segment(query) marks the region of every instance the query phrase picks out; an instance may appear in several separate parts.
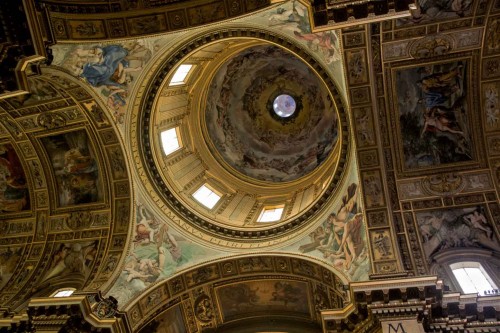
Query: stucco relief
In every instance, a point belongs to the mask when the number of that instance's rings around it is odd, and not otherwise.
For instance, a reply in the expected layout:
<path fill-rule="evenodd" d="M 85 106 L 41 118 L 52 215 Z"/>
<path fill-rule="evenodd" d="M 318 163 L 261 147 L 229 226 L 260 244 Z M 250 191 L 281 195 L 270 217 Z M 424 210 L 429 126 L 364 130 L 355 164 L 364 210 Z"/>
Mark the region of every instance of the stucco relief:
<path fill-rule="evenodd" d="M 483 107 L 483 114 L 487 131 L 493 131 L 500 130 L 500 102 L 499 98 L 500 88 L 500 81 L 489 83 L 484 83 L 482 87 L 483 97 L 482 95 Z"/>
<path fill-rule="evenodd" d="M 417 8 L 411 12 L 411 17 L 406 19 L 397 19 L 397 26 L 409 25 L 410 24 L 427 23 L 433 21 L 451 19 L 455 19 L 461 17 L 468 16 L 472 13 L 474 0 L 437 0 L 433 1 L 421 0 L 417 0 Z"/>
<path fill-rule="evenodd" d="M 432 255 L 444 249 L 455 248 L 480 247 L 496 251 L 500 250 L 497 237 L 493 228 L 487 211 L 483 205 L 466 208 L 456 208 L 425 211 L 416 213 L 417 224 L 419 228 L 424 251 L 428 260 L 432 260 Z"/>
<path fill-rule="evenodd" d="M 406 182 L 401 182 L 398 186 L 398 192 L 401 199 L 409 199 L 418 198 L 424 196 L 425 196 L 425 194 L 422 187 L 421 181 L 410 181 Z"/>

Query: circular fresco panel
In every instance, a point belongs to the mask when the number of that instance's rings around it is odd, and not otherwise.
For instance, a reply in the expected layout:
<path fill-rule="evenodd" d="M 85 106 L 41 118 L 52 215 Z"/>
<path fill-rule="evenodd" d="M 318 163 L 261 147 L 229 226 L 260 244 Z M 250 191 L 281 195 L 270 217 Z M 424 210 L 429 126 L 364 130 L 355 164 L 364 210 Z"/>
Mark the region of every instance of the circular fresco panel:
<path fill-rule="evenodd" d="M 304 176 L 318 167 L 328 156 L 337 141 L 337 119 L 335 109 L 326 86 L 323 82 L 306 63 L 292 53 L 273 45 L 261 45 L 251 47 L 233 56 L 222 64 L 212 79 L 207 96 L 205 118 L 209 138 L 212 143 L 211 147 L 230 167 L 247 176 L 258 180 L 270 182 L 283 182 L 292 181 Z"/>

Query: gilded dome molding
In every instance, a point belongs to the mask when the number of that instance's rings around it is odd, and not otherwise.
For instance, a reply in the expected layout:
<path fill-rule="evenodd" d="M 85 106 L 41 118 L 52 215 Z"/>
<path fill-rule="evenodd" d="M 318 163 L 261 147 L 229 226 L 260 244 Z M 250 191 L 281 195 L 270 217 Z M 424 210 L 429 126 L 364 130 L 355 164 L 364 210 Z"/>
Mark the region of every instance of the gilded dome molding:
<path fill-rule="evenodd" d="M 191 36 L 187 44 L 176 43 L 177 47 L 163 61 L 159 60 L 153 65 L 155 72 L 150 75 L 150 81 L 139 88 L 137 99 L 142 101 L 134 106 L 131 122 L 131 143 L 140 178 L 156 206 L 174 222 L 177 226 L 191 234 L 211 243 L 217 247 L 224 246 L 239 248 L 249 248 L 259 243 L 258 247 L 275 246 L 290 239 L 310 221 L 322 215 L 326 206 L 334 200 L 343 176 L 348 165 L 351 134 L 348 125 L 349 121 L 344 102 L 344 98 L 337 89 L 335 82 L 326 69 L 301 47 L 285 37 L 259 28 L 243 29 L 236 27 L 206 31 L 196 36 Z M 155 127 L 152 112 L 165 85 L 165 82 L 175 68 L 188 56 L 202 47 L 215 42 L 232 39 L 248 39 L 275 44 L 296 55 L 308 64 L 326 84 L 338 113 L 339 149 L 336 168 L 320 195 L 305 211 L 288 220 L 265 227 L 245 229 L 219 224 L 211 219 L 194 212 L 192 207 L 187 206 L 170 190 L 163 177 L 162 172 L 156 163 L 157 159 L 152 146 L 152 134 Z"/>

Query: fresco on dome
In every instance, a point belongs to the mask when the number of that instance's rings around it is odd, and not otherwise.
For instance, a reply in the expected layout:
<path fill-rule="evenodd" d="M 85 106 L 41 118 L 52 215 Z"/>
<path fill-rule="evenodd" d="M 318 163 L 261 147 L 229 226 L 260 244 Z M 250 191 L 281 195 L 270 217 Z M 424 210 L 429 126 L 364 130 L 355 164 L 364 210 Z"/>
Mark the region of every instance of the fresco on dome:
<path fill-rule="evenodd" d="M 47 152 L 53 171 L 56 180 L 58 199 L 59 205 L 63 207 L 72 205 L 93 203 L 101 201 L 103 197 L 103 191 L 96 158 L 88 136 L 84 129 L 75 131 L 41 138 L 41 141 Z"/>
<path fill-rule="evenodd" d="M 158 316 L 139 331 L 138 333 L 150 333 L 152 332 L 157 333 L 186 333 L 190 332 L 186 329 L 186 325 L 184 321 L 184 316 L 180 305 L 176 305 L 170 308 L 166 311 Z"/>
<path fill-rule="evenodd" d="M 474 0 L 418 0 L 416 9 L 411 11 L 411 17 L 396 20 L 396 25 L 399 26 L 410 24 L 424 23 L 432 21 L 458 18 L 471 15 L 474 4 Z"/>
<path fill-rule="evenodd" d="M 468 107 L 467 102 L 469 93 L 467 84 L 468 62 L 464 60 L 398 69 L 394 74 L 393 83 L 397 99 L 397 106 L 399 117 L 402 147 L 404 156 L 404 168 L 412 169 L 435 166 L 450 163 L 469 161 L 473 159 L 470 127 L 468 117 Z"/>
<path fill-rule="evenodd" d="M 267 25 L 269 28 L 274 29 L 293 37 L 308 48 L 311 51 L 316 54 L 327 64 L 332 66 L 336 63 L 340 63 L 341 57 L 339 44 L 339 40 L 334 30 L 322 32 L 312 33 L 307 8 L 298 1 L 292 0 L 279 5 L 270 10 L 265 11 L 259 16 L 252 16 L 252 22 L 256 22 Z"/>
<path fill-rule="evenodd" d="M 18 156 L 11 144 L 0 144 L 0 213 L 17 212 L 31 208 L 30 207 L 30 203 L 27 183 L 25 174 Z"/>
<path fill-rule="evenodd" d="M 323 221 L 304 239 L 288 248 L 289 250 L 298 251 L 306 255 L 318 257 L 327 262 L 339 271 L 343 272 L 351 281 L 367 280 L 370 268 L 368 247 L 363 215 L 360 202 L 360 191 L 359 186 L 356 182 L 352 182 L 345 191 L 339 208 L 331 210 L 327 218 Z"/>
<path fill-rule="evenodd" d="M 423 248 L 427 258 L 431 261 L 433 255 L 440 251 L 452 248 L 460 248 L 477 247 L 489 249 L 495 251 L 500 251 L 499 240 L 492 226 L 492 222 L 486 211 L 484 206 L 480 205 L 475 207 L 433 210 L 416 213 L 416 218 L 421 236 Z"/>
<path fill-rule="evenodd" d="M 183 237 L 171 229 L 165 221 L 159 219 L 142 204 L 138 204 L 137 209 L 137 221 L 134 229 L 130 253 L 126 259 L 121 273 L 109 294 L 116 298 L 121 306 L 125 304 L 132 298 L 154 283 L 170 277 L 182 269 L 202 261 L 209 256 L 213 256 L 216 252 L 205 248 Z"/>
<path fill-rule="evenodd" d="M 0 248 L 0 290 L 5 286 L 12 276 L 18 263 L 19 263 L 23 251 L 23 247 L 10 247 L 5 248 Z"/>
<path fill-rule="evenodd" d="M 60 65 L 74 75 L 87 82 L 99 92 L 109 108 L 112 112 L 117 123 L 123 123 L 126 108 L 129 96 L 132 86 L 151 57 L 153 52 L 161 47 L 157 40 L 146 39 L 142 40 L 126 42 L 119 44 L 101 45 L 103 44 L 83 45 L 55 45 L 54 65 Z"/>
<path fill-rule="evenodd" d="M 275 313 L 282 315 L 286 313 L 290 315 L 296 315 L 310 317 L 309 303 L 307 300 L 308 295 L 306 283 L 298 281 L 269 279 L 269 280 L 252 281 L 244 282 L 223 286 L 216 289 L 216 294 L 221 305 L 221 311 L 225 321 L 232 320 L 249 316 L 267 315 Z"/>
<path fill-rule="evenodd" d="M 275 182 L 291 181 L 304 176 L 314 170 L 325 161 L 337 142 L 338 132 L 336 111 L 327 89 L 318 77 L 312 73 L 308 66 L 292 54 L 278 47 L 272 46 L 255 46 L 242 51 L 222 65 L 212 80 L 209 90 L 206 107 L 206 123 L 210 138 L 217 151 L 229 165 L 247 176 L 264 181 Z M 287 121 L 274 115 L 273 107 L 275 92 L 287 91 L 295 96 L 297 107 L 294 115 Z"/>

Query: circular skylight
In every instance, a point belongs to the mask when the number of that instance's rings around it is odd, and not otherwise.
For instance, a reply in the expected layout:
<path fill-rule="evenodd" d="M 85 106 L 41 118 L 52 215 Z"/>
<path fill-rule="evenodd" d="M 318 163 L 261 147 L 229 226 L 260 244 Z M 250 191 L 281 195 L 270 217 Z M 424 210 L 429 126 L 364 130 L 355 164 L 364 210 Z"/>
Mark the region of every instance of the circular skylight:
<path fill-rule="evenodd" d="M 280 117 L 287 118 L 294 114 L 294 113 L 296 109 L 296 103 L 292 96 L 285 94 L 283 94 L 276 97 L 273 103 L 273 109 L 276 114 Z"/>

